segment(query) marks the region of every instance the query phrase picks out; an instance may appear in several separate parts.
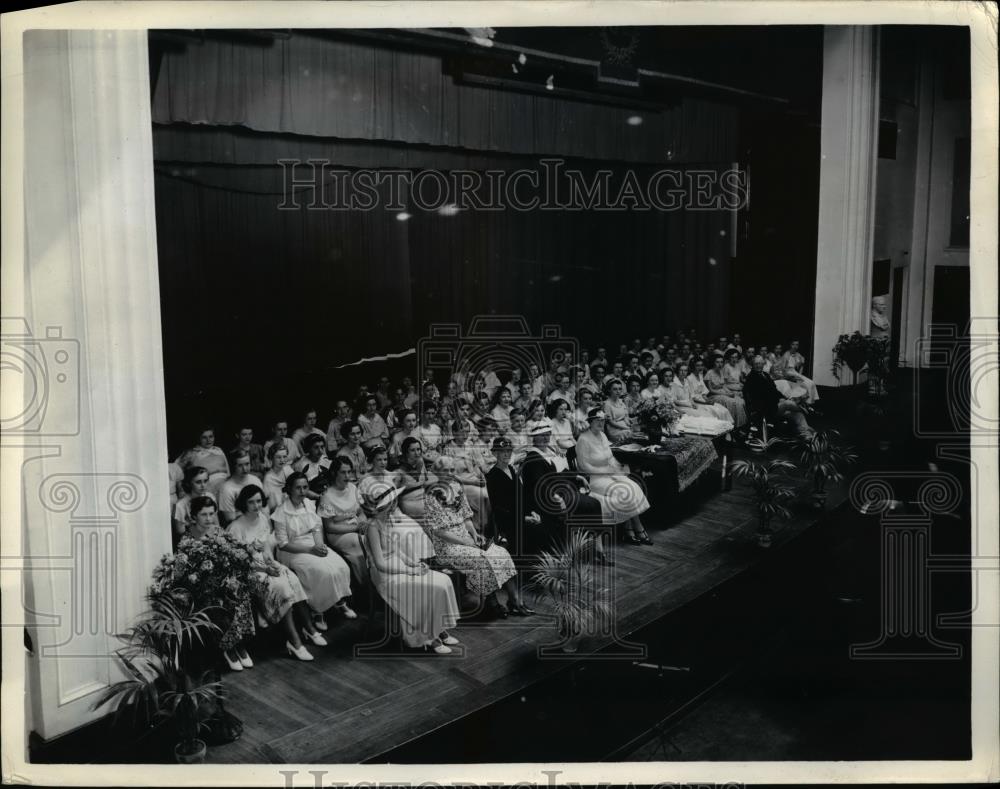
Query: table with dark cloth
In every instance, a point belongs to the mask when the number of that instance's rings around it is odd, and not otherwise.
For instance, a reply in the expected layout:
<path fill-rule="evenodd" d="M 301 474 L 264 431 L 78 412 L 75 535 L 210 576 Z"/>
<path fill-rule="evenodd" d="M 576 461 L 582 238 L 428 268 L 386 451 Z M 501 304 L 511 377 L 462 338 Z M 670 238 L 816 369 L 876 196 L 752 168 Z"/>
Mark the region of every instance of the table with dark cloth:
<path fill-rule="evenodd" d="M 619 447 L 613 447 L 614 456 L 621 462 L 629 465 L 634 472 L 644 470 L 651 471 L 658 486 L 663 485 L 671 494 L 682 493 L 694 483 L 712 464 L 719 456 L 715 441 L 726 441 L 726 437 L 713 438 L 700 436 L 667 437 L 663 443 L 656 445 L 655 451 L 651 452 L 644 448 L 640 450 L 632 450 Z"/>

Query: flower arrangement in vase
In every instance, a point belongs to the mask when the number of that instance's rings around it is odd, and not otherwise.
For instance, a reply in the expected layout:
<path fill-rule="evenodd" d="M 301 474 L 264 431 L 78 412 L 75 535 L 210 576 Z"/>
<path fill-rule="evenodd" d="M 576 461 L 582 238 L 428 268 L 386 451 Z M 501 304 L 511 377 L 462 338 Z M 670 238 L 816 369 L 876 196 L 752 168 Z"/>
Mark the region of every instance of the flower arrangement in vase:
<path fill-rule="evenodd" d="M 682 415 L 671 400 L 661 397 L 643 400 L 638 406 L 634 416 L 651 443 L 659 443 L 661 436 L 679 434 L 678 425 Z"/>

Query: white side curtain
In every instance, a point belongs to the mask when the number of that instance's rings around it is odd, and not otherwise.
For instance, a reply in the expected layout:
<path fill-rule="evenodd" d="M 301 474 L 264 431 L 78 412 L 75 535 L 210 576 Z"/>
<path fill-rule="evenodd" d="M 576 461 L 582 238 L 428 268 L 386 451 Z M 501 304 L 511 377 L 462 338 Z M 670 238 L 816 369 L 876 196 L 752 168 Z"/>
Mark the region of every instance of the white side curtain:
<path fill-rule="evenodd" d="M 24 35 L 24 210 L 25 250 L 23 271 L 5 272 L 23 303 L 6 303 L 5 352 L 22 355 L 23 423 L 5 422 L 6 436 L 20 435 L 9 472 L 17 468 L 17 506 L 7 497 L 4 513 L 20 510 L 25 592 L 24 624 L 33 644 L 26 691 L 31 708 L 31 725 L 44 738 L 54 737 L 97 716 L 90 708 L 94 698 L 117 674 L 109 655 L 118 643 L 113 638 L 142 610 L 150 573 L 158 558 L 170 549 L 169 502 L 155 223 L 147 35 L 144 31 L 29 31 Z M 5 372 L 5 384 L 17 380 Z"/>

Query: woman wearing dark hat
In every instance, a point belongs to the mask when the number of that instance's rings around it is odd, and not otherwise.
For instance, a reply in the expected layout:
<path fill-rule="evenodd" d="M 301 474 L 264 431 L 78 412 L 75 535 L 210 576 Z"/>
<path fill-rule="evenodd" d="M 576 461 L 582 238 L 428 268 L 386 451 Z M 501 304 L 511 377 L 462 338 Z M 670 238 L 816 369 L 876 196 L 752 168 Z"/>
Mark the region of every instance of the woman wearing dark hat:
<path fill-rule="evenodd" d="M 628 541 L 634 544 L 652 544 L 638 516 L 649 509 L 649 503 L 641 487 L 629 476 L 630 470 L 614 458 L 609 441 L 605 433 L 606 414 L 601 408 L 593 408 L 588 416 L 590 424 L 589 430 L 581 434 L 577 443 L 577 462 L 579 470 L 589 475 L 592 494 L 601 502 L 604 523 L 624 524 Z"/>
<path fill-rule="evenodd" d="M 509 551 L 514 555 L 519 555 L 524 542 L 521 538 L 523 531 L 540 525 L 541 519 L 538 513 L 525 512 L 523 516 L 524 529 L 519 525 L 518 505 L 524 503 L 523 484 L 518 472 L 511 466 L 514 445 L 508 437 L 496 437 L 492 444 L 492 452 L 496 459 L 496 463 L 486 475 L 486 485 L 492 509 L 492 526 L 494 539 L 499 543 L 506 543 Z"/>
<path fill-rule="evenodd" d="M 589 493 L 589 484 L 585 477 L 569 470 L 567 459 L 554 451 L 551 446 L 551 426 L 546 422 L 537 423 L 530 431 L 531 446 L 526 453 L 521 469 L 524 492 L 524 512 L 539 514 L 539 527 L 524 532 L 524 553 L 535 553 L 550 547 L 549 543 L 566 537 L 566 526 L 592 527 L 599 526 L 603 523 L 601 502 Z M 598 540 L 596 544 L 597 558 L 604 560 L 603 548 Z"/>

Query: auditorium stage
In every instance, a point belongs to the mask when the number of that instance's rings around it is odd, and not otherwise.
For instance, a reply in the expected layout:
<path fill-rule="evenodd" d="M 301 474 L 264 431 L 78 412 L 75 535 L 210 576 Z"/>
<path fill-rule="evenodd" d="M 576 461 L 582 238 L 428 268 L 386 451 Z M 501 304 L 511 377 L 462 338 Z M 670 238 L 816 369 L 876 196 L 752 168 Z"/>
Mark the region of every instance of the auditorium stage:
<path fill-rule="evenodd" d="M 444 657 L 408 653 L 404 656 L 353 658 L 352 651 L 364 629 L 364 619 L 334 624 L 327 635 L 331 646 L 311 649 L 317 660 L 304 664 L 284 657 L 278 633 L 266 633 L 254 654 L 255 668 L 224 676 L 228 709 L 242 720 L 246 729 L 238 742 L 209 748 L 208 761 L 216 763 L 354 763 L 372 759 L 421 735 L 496 702 L 580 660 L 602 644 L 593 639 L 574 656 L 538 658 L 537 650 L 556 641 L 555 625 L 538 606 L 539 615 L 526 619 L 511 618 L 495 624 L 462 624 L 457 630 L 465 653 Z M 657 620 L 737 576 L 815 524 L 818 515 L 808 507 L 808 496 L 799 497 L 792 520 L 779 524 L 772 549 L 764 552 L 753 544 L 756 520 L 748 487 L 737 481 L 729 491 L 719 490 L 719 461 L 693 489 L 677 502 L 683 514 L 666 528 L 647 518 L 646 525 L 656 544 L 649 546 L 616 546 L 613 572 L 617 633 L 623 636 Z M 845 500 L 845 487 L 831 488 L 828 507 L 832 509 Z M 379 623 L 372 628 L 372 639 L 378 635 Z"/>

